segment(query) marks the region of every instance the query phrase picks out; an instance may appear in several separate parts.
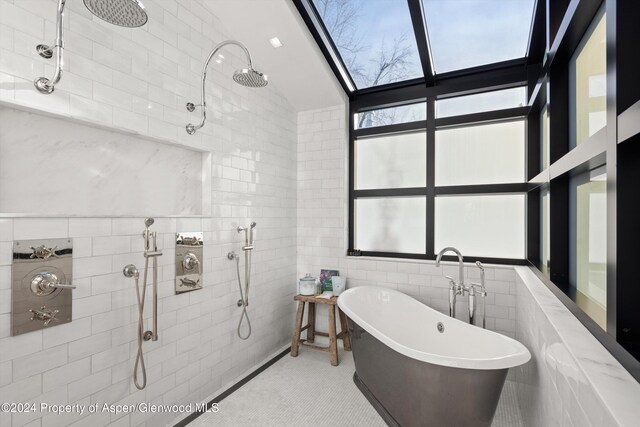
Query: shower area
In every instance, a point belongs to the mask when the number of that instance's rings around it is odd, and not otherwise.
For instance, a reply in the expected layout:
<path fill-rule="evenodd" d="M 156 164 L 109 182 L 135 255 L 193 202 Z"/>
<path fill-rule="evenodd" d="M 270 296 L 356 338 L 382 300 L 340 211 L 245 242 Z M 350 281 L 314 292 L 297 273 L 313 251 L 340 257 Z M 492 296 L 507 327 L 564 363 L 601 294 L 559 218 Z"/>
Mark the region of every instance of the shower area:
<path fill-rule="evenodd" d="M 267 83 L 260 56 L 252 44 L 236 41 L 233 33 L 223 26 L 204 1 L 184 2 L 68 0 L 21 3 L 0 0 L 2 55 L 0 104 L 0 270 L 3 275 L 0 293 L 0 371 L 0 399 L 63 405 L 93 401 L 111 404 L 201 402 L 223 390 L 288 345 L 293 307 L 289 302 L 295 290 L 296 260 L 295 196 L 296 112 L 280 92 Z M 24 316 L 29 332 L 12 334 L 12 273 L 14 242 L 27 242 L 26 258 L 41 244 L 61 257 L 42 260 L 48 267 L 67 262 L 70 274 L 58 277 L 60 287 L 48 296 L 37 296 Z M 186 413 L 93 413 L 65 413 L 63 425 L 171 425 Z M 60 413 L 0 413 L 0 425 L 61 423 Z M 69 317 L 56 312 L 58 295 L 69 299 Z"/>

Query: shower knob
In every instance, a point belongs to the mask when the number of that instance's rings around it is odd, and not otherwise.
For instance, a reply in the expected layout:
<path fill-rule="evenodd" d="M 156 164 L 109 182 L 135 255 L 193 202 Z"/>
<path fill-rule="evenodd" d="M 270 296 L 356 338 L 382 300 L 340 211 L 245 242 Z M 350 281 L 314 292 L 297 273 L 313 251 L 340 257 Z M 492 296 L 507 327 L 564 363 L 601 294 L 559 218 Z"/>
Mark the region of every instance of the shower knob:
<path fill-rule="evenodd" d="M 56 321 L 60 320 L 55 316 L 60 312 L 56 308 L 55 310 L 47 309 L 44 305 L 39 309 L 41 310 L 33 309 L 28 310 L 31 314 L 30 321 L 38 320 L 43 320 L 43 326 L 48 326 L 51 321 Z"/>
<path fill-rule="evenodd" d="M 183 258 L 182 263 L 185 270 L 191 270 L 198 266 L 199 265 L 199 261 L 197 257 L 194 253 L 190 252 L 188 252 Z"/>
<path fill-rule="evenodd" d="M 76 286 L 68 284 L 61 283 L 57 275 L 53 273 L 47 272 L 42 272 L 33 276 L 31 280 L 31 291 L 40 296 L 48 295 L 52 293 L 57 289 L 75 289 Z"/>

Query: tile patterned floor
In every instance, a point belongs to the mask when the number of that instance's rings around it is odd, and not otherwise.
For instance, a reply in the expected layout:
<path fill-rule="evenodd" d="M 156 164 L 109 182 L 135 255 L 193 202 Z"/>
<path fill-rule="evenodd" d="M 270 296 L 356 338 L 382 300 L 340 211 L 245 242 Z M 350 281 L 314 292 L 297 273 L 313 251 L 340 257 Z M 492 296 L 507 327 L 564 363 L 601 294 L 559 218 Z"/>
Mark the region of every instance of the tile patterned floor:
<path fill-rule="evenodd" d="M 287 355 L 272 366 L 218 404 L 220 412 L 203 414 L 189 425 L 195 427 L 221 426 L 228 427 L 282 426 L 347 427 L 386 427 L 385 423 L 353 383 L 354 364 L 350 353 L 340 351 L 340 366 L 331 367 L 326 353 L 302 349 L 297 359 Z M 523 427 L 516 399 L 515 384 L 507 381 L 494 420 L 493 427 Z"/>

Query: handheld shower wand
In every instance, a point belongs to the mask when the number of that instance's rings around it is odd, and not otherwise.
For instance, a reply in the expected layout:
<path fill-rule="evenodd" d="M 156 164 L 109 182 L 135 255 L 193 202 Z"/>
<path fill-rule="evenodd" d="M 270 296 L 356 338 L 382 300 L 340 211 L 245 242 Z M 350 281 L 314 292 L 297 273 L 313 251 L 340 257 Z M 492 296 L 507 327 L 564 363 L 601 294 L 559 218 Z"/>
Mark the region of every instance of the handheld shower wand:
<path fill-rule="evenodd" d="M 487 296 L 485 281 L 485 270 L 483 265 L 480 261 L 476 261 L 476 265 L 480 270 L 480 285 L 479 283 L 480 291 L 480 295 L 482 298 L 482 328 L 486 328 L 486 294 Z M 476 286 L 478 284 L 473 284 Z"/>
<path fill-rule="evenodd" d="M 256 226 L 256 222 L 251 222 L 249 227 L 238 226 L 236 230 L 240 233 L 244 232 L 245 236 L 245 243 L 242 249 L 245 255 L 245 282 L 244 291 L 241 282 L 239 262 L 240 262 L 240 258 L 236 253 L 232 251 L 228 253 L 228 259 L 236 262 L 237 279 L 241 298 L 237 302 L 238 307 L 242 307 L 242 313 L 238 324 L 237 333 L 239 338 L 244 340 L 248 339 L 251 334 L 251 325 L 247 310 L 249 300 L 248 295 L 250 285 L 251 273 L 251 253 L 253 249 L 253 230 Z M 248 332 L 246 336 L 243 336 L 241 332 L 241 328 L 244 318 L 246 318 L 248 328 Z"/>
<path fill-rule="evenodd" d="M 145 221 L 145 229 L 142 234 L 145 241 L 145 249 L 144 251 L 145 263 L 143 275 L 142 287 L 139 280 L 140 274 L 137 268 L 132 264 L 125 266 L 123 273 L 125 277 L 134 278 L 135 282 L 138 307 L 138 322 L 137 345 L 137 352 L 133 377 L 135 386 L 142 391 L 146 386 L 147 379 L 142 346 L 143 341 L 151 340 L 158 341 L 157 314 L 157 296 L 158 292 L 157 261 L 157 257 L 162 255 L 162 252 L 157 250 L 157 232 L 151 232 L 150 227 L 154 222 L 154 218 L 147 218 Z M 144 331 L 144 308 L 146 297 L 146 292 L 149 264 L 149 258 L 153 258 L 153 279 L 152 283 L 153 291 L 153 330 Z M 138 372 L 140 366 L 142 373 L 142 382 L 138 382 Z"/>

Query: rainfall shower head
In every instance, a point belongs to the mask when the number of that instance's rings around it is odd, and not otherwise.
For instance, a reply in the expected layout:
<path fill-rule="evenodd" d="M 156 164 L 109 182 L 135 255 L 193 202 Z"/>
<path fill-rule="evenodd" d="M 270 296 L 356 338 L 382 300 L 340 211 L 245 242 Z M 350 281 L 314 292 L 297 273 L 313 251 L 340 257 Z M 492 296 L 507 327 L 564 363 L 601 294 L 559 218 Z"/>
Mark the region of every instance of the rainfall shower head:
<path fill-rule="evenodd" d="M 114 25 L 125 27 L 139 27 L 147 23 L 148 17 L 143 4 L 138 0 L 84 0 L 84 3 L 91 13 L 103 20 Z M 40 77 L 33 82 L 35 87 L 41 94 L 50 94 L 54 92 L 55 86 L 61 79 L 63 72 L 64 44 L 64 19 L 66 0 L 58 0 L 56 24 L 56 37 L 55 41 L 52 45 L 40 44 L 36 46 L 36 52 L 42 57 L 46 59 L 51 59 L 55 52 L 56 58 L 55 73 L 52 78 Z"/>
<path fill-rule="evenodd" d="M 256 71 L 253 67 L 251 56 L 247 48 L 240 42 L 233 40 L 226 40 L 215 46 L 206 59 L 203 67 L 201 79 L 201 101 L 198 105 L 191 102 L 186 103 L 186 107 L 189 112 L 193 112 L 196 107 L 201 107 L 201 118 L 199 124 L 190 123 L 185 126 L 186 130 L 189 135 L 193 135 L 196 131 L 204 126 L 206 119 L 205 86 L 206 73 L 209 63 L 220 49 L 228 45 L 234 45 L 238 47 L 244 52 L 247 62 L 247 68 L 237 70 L 233 75 L 233 80 L 240 85 L 251 88 L 259 88 L 267 86 L 268 82 L 267 76 L 260 72 Z"/>
<path fill-rule="evenodd" d="M 267 86 L 268 82 L 267 76 L 262 73 L 257 71 L 252 68 L 245 68 L 236 71 L 233 75 L 233 80 L 237 83 L 243 86 L 247 87 L 256 88 L 263 87 Z"/>
<path fill-rule="evenodd" d="M 94 15 L 103 20 L 114 25 L 125 27 L 139 27 L 145 24 L 148 19 L 147 14 L 143 5 L 140 1 L 136 0 L 84 0 L 85 5 Z"/>

